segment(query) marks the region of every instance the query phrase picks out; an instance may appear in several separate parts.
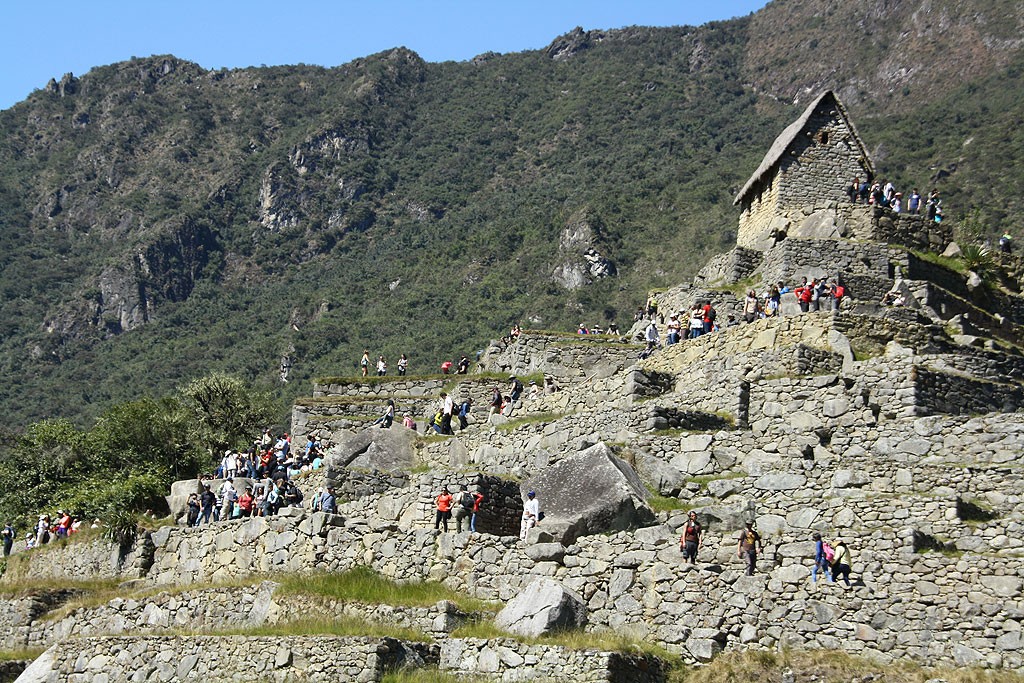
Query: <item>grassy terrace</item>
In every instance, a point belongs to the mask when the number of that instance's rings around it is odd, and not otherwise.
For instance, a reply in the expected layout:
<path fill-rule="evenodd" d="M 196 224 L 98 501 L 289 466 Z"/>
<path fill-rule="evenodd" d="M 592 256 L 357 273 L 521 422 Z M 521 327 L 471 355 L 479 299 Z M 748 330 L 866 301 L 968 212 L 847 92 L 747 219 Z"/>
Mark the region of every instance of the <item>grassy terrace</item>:
<path fill-rule="evenodd" d="M 445 382 L 444 389 L 453 388 L 463 382 L 479 383 L 508 382 L 509 373 L 482 372 L 462 375 L 454 374 L 435 374 L 398 376 L 394 375 L 360 377 L 362 376 L 334 376 L 315 378 L 314 383 L 319 385 L 332 384 L 355 385 L 375 385 L 390 384 L 409 381 L 414 382 L 439 381 Z M 525 375 L 518 375 L 519 379 L 525 384 L 532 380 L 540 382 L 543 378 L 543 373 L 538 372 Z"/>

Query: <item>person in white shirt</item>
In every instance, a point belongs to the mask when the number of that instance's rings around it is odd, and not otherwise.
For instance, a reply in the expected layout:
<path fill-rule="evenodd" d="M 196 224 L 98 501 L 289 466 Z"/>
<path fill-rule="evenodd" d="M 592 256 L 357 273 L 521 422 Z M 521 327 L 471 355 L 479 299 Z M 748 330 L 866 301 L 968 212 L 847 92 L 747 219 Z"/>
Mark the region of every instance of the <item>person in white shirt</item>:
<path fill-rule="evenodd" d="M 539 502 L 534 491 L 529 491 L 524 506 L 521 525 L 521 539 L 526 543 L 529 530 L 538 524 L 540 517 L 540 513 Z"/>
<path fill-rule="evenodd" d="M 238 467 L 238 461 L 236 456 L 230 449 L 225 451 L 224 457 L 222 460 L 222 476 L 227 479 L 230 479 L 236 476 Z"/>

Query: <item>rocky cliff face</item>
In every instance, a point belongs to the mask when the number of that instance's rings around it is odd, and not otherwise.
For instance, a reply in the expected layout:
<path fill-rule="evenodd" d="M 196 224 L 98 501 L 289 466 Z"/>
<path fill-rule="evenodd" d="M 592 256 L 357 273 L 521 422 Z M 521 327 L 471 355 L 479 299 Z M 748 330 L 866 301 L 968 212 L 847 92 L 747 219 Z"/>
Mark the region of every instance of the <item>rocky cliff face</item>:
<path fill-rule="evenodd" d="M 970 2 L 963 0 L 875 0 L 853 3 L 824 3 L 813 0 L 776 0 L 750 18 L 750 38 L 746 48 L 745 74 L 759 91 L 789 102 L 802 102 L 824 89 L 834 88 L 844 101 L 895 110 L 913 108 L 941 93 L 952 82 L 967 82 L 1002 69 L 1019 57 L 1024 46 L 1024 7 L 1016 3 Z M 828 50 L 829 58 L 821 59 L 823 50 Z"/>

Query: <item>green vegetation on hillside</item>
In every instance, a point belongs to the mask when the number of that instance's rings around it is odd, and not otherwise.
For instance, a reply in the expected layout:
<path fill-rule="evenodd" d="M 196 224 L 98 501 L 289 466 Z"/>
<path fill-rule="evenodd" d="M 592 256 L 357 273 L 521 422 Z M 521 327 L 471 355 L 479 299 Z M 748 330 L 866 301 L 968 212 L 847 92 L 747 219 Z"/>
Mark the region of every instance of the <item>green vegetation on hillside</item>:
<path fill-rule="evenodd" d="M 236 378 L 216 374 L 185 384 L 176 394 L 157 400 L 145 398 L 115 405 L 100 415 L 89 429 L 80 429 L 64 418 L 33 423 L 21 434 L 6 432 L 4 454 L 0 462 L 0 522 L 21 520 L 20 528 L 32 528 L 33 515 L 63 508 L 82 519 L 102 518 L 108 520 L 145 509 L 159 510 L 165 507 L 164 499 L 171 482 L 196 476 L 199 472 L 212 470 L 211 465 L 226 447 L 242 449 L 250 445 L 266 426 L 274 424 L 281 412 L 266 393 L 254 390 Z"/>
<path fill-rule="evenodd" d="M 698 27 L 640 28 L 566 38 L 568 58 L 554 59 L 542 50 L 432 65 L 399 48 L 331 69 L 303 66 L 209 71 L 170 56 L 139 59 L 94 69 L 59 92 L 39 91 L 0 115 L 0 287 L 5 325 L 0 338 L 0 403 L 13 430 L 35 420 L 65 418 L 82 428 L 116 403 L 159 394 L 217 370 L 273 387 L 283 404 L 305 393 L 312 377 L 354 374 L 363 348 L 394 358 L 407 352 L 412 373 L 432 372 L 442 360 L 481 349 L 513 323 L 571 330 L 580 322 L 624 325 L 648 288 L 674 285 L 689 278 L 709 255 L 732 247 L 737 216 L 731 198 L 803 103 L 778 96 L 766 85 L 777 81 L 795 93 L 835 86 L 843 94 L 880 171 L 903 188 L 938 186 L 953 220 L 977 208 L 991 231 L 1021 231 L 1024 88 L 1020 88 L 1021 52 L 1006 42 L 981 75 L 942 53 L 942 45 L 964 42 L 954 30 L 929 34 L 927 49 L 888 53 L 903 38 L 900 21 L 850 23 L 848 13 L 812 4 L 775 3 L 752 17 Z M 884 71 L 931 74 L 902 96 L 876 77 L 859 74 L 855 85 L 822 81 L 817 72 L 846 74 L 851 66 L 890 59 L 903 60 Z M 601 280 L 588 275 L 581 254 L 590 247 L 613 262 L 618 275 Z M 1011 4 L 968 3 L 995 27 L 1015 25 Z M 836 35 L 854 25 L 871 40 L 848 42 L 849 63 L 832 64 Z M 566 290 L 553 275 L 566 267 L 583 275 L 584 285 Z M 791 12 L 809 14 L 804 20 L 779 22 Z"/>

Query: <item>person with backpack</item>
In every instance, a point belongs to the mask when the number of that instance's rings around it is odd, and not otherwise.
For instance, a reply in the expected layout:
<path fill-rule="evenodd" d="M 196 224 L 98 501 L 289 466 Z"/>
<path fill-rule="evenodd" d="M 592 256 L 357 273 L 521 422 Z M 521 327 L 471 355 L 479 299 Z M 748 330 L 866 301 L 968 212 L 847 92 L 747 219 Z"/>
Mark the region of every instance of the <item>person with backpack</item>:
<path fill-rule="evenodd" d="M 469 426 L 468 415 L 471 409 L 472 403 L 472 399 L 468 397 L 461 402 L 457 416 L 460 424 L 460 430 L 464 430 Z"/>
<path fill-rule="evenodd" d="M 688 560 L 689 564 L 695 564 L 697 553 L 702 543 L 703 529 L 697 518 L 696 512 L 690 510 L 680 541 L 680 550 L 683 554 L 685 562 Z"/>
<path fill-rule="evenodd" d="M 515 404 L 521 396 L 524 389 L 523 383 L 514 375 L 510 375 L 509 380 L 509 396 L 512 403 Z"/>
<path fill-rule="evenodd" d="M 702 314 L 703 334 L 710 334 L 713 330 L 714 324 L 717 318 L 717 313 L 710 300 L 705 302 L 702 308 Z"/>
<path fill-rule="evenodd" d="M 849 576 L 851 571 L 851 555 L 848 545 L 841 539 L 836 539 L 834 550 L 834 558 L 832 564 L 832 581 L 834 582 L 837 578 L 842 577 L 846 588 L 852 588 Z"/>
<path fill-rule="evenodd" d="M 456 523 L 458 533 L 462 533 L 463 519 L 470 517 L 473 513 L 474 502 L 475 502 L 473 495 L 469 492 L 466 485 L 461 485 L 459 492 L 454 502 L 454 516 Z M 470 523 L 470 529 L 472 532 L 472 523 Z"/>
<path fill-rule="evenodd" d="M 825 576 L 831 581 L 831 562 L 833 558 L 834 552 L 828 542 L 823 540 L 820 533 L 816 532 L 811 536 L 815 543 L 815 548 L 814 565 L 812 569 L 812 582 L 816 583 L 819 569 L 823 571 Z"/>
<path fill-rule="evenodd" d="M 752 520 L 745 523 L 745 528 L 740 534 L 738 538 L 737 554 L 739 558 L 745 558 L 746 564 L 746 576 L 752 576 L 756 570 L 757 552 L 763 552 L 763 543 L 761 538 L 756 529 L 756 525 Z"/>

